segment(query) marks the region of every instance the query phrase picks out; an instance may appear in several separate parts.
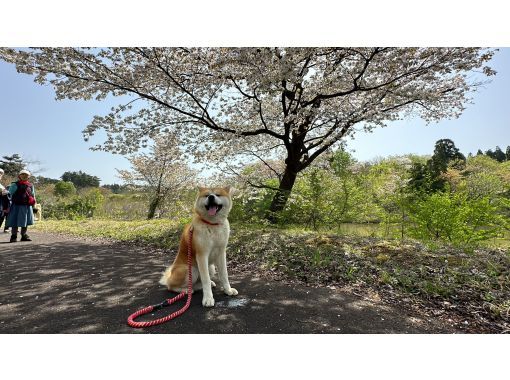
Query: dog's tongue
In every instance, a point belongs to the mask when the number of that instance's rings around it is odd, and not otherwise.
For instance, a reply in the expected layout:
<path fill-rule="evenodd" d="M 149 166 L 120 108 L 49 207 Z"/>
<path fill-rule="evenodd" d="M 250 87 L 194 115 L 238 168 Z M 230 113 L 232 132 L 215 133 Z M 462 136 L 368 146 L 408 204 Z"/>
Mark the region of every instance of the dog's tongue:
<path fill-rule="evenodd" d="M 218 207 L 216 206 L 211 206 L 208 210 L 208 214 L 209 216 L 213 216 L 216 215 Z"/>

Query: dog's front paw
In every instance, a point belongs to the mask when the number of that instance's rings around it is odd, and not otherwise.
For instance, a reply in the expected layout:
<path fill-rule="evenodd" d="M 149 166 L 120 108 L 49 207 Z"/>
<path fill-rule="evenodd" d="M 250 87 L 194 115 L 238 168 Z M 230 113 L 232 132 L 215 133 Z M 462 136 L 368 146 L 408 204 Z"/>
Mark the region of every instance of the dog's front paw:
<path fill-rule="evenodd" d="M 215 302 L 214 298 L 211 296 L 205 296 L 205 294 L 202 301 L 202 305 L 205 307 L 210 307 L 214 306 Z"/>
<path fill-rule="evenodd" d="M 227 290 L 224 290 L 224 293 L 230 296 L 234 296 L 238 295 L 238 291 L 234 288 L 231 288 Z"/>

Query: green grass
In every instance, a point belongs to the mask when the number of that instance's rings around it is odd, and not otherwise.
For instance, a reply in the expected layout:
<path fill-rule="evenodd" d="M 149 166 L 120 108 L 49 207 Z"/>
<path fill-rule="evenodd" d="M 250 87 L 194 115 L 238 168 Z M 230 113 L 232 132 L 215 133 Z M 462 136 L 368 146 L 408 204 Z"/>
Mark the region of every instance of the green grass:
<path fill-rule="evenodd" d="M 133 242 L 146 243 L 166 248 L 170 248 L 178 244 L 175 240 L 179 235 L 184 224 L 167 219 L 150 220 L 126 221 L 95 219 L 86 219 L 77 221 L 63 220 L 47 220 L 36 223 L 35 227 L 37 230 L 97 238 L 104 238 L 127 242 Z"/>

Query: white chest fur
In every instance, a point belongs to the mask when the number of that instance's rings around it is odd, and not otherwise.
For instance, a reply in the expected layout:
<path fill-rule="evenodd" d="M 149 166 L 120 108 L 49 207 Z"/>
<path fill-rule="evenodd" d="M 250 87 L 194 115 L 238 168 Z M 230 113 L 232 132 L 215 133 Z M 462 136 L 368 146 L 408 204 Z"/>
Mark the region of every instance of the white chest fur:
<path fill-rule="evenodd" d="M 219 225 L 210 225 L 203 223 L 194 223 L 193 242 L 199 250 L 207 255 L 212 259 L 218 254 L 225 251 L 228 242 L 230 230 L 228 221 L 226 221 Z"/>

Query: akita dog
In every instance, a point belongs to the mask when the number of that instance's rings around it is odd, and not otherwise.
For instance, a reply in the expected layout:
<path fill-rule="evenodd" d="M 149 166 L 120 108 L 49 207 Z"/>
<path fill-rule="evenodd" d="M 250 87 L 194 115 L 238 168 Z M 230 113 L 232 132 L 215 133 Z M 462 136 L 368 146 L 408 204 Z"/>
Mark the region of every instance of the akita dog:
<path fill-rule="evenodd" d="M 218 281 L 225 294 L 232 296 L 238 295 L 238 291 L 230 286 L 228 278 L 226 259 L 226 247 L 228 242 L 230 231 L 229 223 L 227 218 L 232 206 L 232 194 L 233 190 L 230 186 L 222 188 L 209 188 L 199 187 L 199 192 L 195 202 L 193 218 L 191 224 L 186 225 L 181 237 L 178 253 L 173 263 L 163 274 L 160 280 L 160 284 L 165 285 L 169 290 L 177 292 L 186 291 L 188 275 L 187 258 L 190 228 L 193 227 L 192 242 L 192 272 L 193 290 L 203 289 L 202 305 L 206 307 L 213 307 L 215 302 L 212 292 L 212 287 L 217 285 L 210 279 L 213 278 Z"/>

